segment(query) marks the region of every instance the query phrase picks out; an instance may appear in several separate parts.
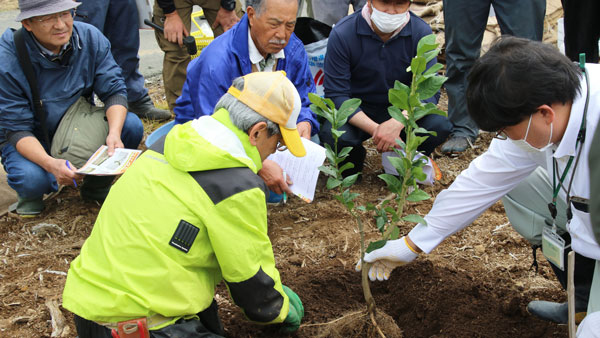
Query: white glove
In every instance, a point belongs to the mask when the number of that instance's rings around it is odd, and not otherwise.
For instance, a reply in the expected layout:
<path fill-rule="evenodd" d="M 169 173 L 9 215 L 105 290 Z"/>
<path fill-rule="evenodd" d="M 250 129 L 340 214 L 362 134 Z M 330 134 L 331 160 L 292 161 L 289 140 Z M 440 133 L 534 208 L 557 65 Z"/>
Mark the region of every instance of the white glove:
<path fill-rule="evenodd" d="M 380 280 L 378 281 L 388 280 L 392 270 L 397 267 L 408 263 L 414 260 L 418 255 L 415 251 L 408 246 L 405 236 L 397 240 L 387 241 L 385 245 L 381 248 L 365 254 L 364 258 L 365 262 L 373 263 L 369 271 L 368 276 L 371 281 Z M 360 258 L 356 266 L 356 271 L 361 271 L 362 263 Z"/>

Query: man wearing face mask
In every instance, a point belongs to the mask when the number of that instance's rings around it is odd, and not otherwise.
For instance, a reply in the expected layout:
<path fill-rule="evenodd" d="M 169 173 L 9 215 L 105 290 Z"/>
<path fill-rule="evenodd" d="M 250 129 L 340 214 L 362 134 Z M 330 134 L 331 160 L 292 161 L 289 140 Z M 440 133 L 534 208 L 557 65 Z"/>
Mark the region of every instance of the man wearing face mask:
<path fill-rule="evenodd" d="M 352 146 L 348 161 L 354 164 L 354 168 L 344 171 L 345 176 L 362 171 L 366 152 L 361 143 L 372 137 L 379 152 L 385 152 L 397 146 L 396 139 L 403 138 L 403 125 L 388 114 L 388 90 L 393 87 L 396 80 L 410 86 L 413 75 L 406 70 L 415 54 L 418 42 L 422 37 L 431 34 L 431 27 L 409 10 L 410 0 L 370 0 L 361 10 L 339 21 L 332 31 L 329 37 L 325 62 L 324 92 L 326 97 L 332 99 L 338 108 L 346 99 L 357 98 L 363 100 L 361 105 L 342 129 L 346 131 L 339 140 L 339 147 Z M 420 127 L 437 132 L 437 136 L 430 136 L 418 149 L 428 156 L 450 133 L 451 125 L 445 116 L 427 115 L 417 122 Z M 331 124 L 325 121 L 319 135 L 322 142 L 332 145 Z M 440 93 L 424 101 L 437 103 Z M 436 63 L 434 59 L 429 62 L 428 67 Z"/>
<path fill-rule="evenodd" d="M 468 77 L 467 100 L 469 113 L 481 129 L 498 133 L 486 152 L 474 160 L 467 170 L 463 171 L 449 188 L 438 195 L 432 209 L 425 218 L 427 225 L 419 224 L 401 239 L 387 242 L 384 247 L 365 255 L 365 261 L 372 263 L 369 274 L 371 279 L 387 280 L 392 269 L 415 259 L 421 251 L 429 253 L 446 238 L 467 226 L 489 207 L 502 197 L 511 225 L 532 244 L 543 244 L 543 254 L 549 261 L 562 286 L 566 286 L 566 255 L 571 249 L 576 252 L 575 275 L 575 300 L 576 321 L 581 320 L 586 313 L 600 310 L 600 279 L 592 283 L 596 259 L 600 259 L 600 245 L 594 237 L 588 206 L 590 195 L 588 156 L 600 114 L 600 64 L 587 64 L 585 68 L 589 81 L 579 67 L 552 46 L 529 40 L 507 36 L 498 40 L 486 54 L 476 61 Z M 543 319 L 566 324 L 569 306 L 565 303 L 534 301 L 527 306 L 529 312 Z"/>

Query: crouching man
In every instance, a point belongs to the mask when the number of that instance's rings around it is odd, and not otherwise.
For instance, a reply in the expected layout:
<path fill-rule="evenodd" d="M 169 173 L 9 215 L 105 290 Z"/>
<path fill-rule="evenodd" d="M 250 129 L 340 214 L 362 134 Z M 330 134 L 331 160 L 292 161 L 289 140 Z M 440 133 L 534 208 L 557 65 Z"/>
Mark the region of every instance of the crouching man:
<path fill-rule="evenodd" d="M 213 115 L 199 118 L 175 127 L 140 157 L 112 188 L 99 214 L 92 233 L 83 246 L 80 254 L 71 264 L 63 295 L 63 306 L 75 314 L 75 323 L 79 337 L 110 337 L 113 330 L 117 332 L 123 321 L 146 322 L 151 337 L 220 337 L 223 333 L 214 298 L 216 285 L 224 279 L 232 298 L 250 320 L 265 324 L 283 323 L 282 329 L 293 332 L 299 327 L 304 311 L 299 296 L 281 283 L 267 231 L 266 185 L 257 173 L 266 157 L 278 148 L 287 147 L 294 156 L 305 156 L 305 151 L 296 127 L 296 122 L 301 106 L 299 94 L 282 72 L 268 73 L 253 73 L 236 79 L 217 104 Z"/>
<path fill-rule="evenodd" d="M 143 125 L 138 117 L 127 111 L 127 93 L 121 70 L 112 57 L 108 40 L 93 26 L 73 21 L 76 7 L 81 4 L 70 0 L 19 0 L 20 12 L 16 19 L 24 27 L 15 32 L 8 28 L 0 39 L 0 143 L 0 153 L 9 185 L 20 196 L 15 211 L 23 217 L 38 215 L 44 208 L 43 195 L 57 191 L 59 185 L 74 185 L 81 177 L 74 172 L 104 143 L 108 146 L 110 155 L 117 148 L 137 148 L 143 136 Z M 82 180 L 81 194 L 84 199 L 104 200 L 114 177 L 95 177 L 89 176 Z M 104 104 L 103 108 L 90 106 L 89 102 L 94 92 Z M 28 72 L 35 81 L 29 82 L 27 78 Z M 39 97 L 33 94 L 37 90 Z"/>

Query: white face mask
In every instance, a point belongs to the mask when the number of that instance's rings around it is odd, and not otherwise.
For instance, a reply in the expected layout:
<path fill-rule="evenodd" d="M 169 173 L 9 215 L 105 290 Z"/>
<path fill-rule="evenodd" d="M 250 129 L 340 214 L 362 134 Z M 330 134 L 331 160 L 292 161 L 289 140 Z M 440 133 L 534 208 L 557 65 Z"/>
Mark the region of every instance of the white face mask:
<path fill-rule="evenodd" d="M 389 33 L 393 32 L 407 23 L 410 17 L 409 10 L 404 13 L 396 14 L 389 14 L 378 10 L 373 6 L 371 5 L 372 10 L 371 19 L 372 21 L 382 33 Z"/>
<path fill-rule="evenodd" d="M 541 148 L 537 148 L 531 145 L 526 141 L 530 127 L 532 118 L 532 114 L 529 120 L 528 125 L 525 136 L 523 139 L 517 140 L 511 140 L 516 146 L 523 150 L 527 152 L 534 153 L 542 153 L 544 152 L 554 144 L 551 142 L 552 136 L 553 126 L 551 122 L 550 127 L 550 134 L 549 139 L 547 144 Z"/>

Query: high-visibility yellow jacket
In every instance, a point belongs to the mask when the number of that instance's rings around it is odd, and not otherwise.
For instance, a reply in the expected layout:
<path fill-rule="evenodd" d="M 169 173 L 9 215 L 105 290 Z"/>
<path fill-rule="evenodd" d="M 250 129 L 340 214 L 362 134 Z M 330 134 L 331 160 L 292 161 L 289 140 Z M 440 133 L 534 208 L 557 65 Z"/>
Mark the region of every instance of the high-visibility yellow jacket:
<path fill-rule="evenodd" d="M 217 284 L 224 279 L 235 302 L 250 320 L 262 323 L 281 323 L 288 314 L 289 300 L 282 288 L 267 230 L 267 217 L 264 181 L 255 173 L 262 167 L 258 150 L 249 143 L 248 135 L 233 125 L 226 110 L 221 109 L 214 114 L 174 127 L 164 140 L 142 154 L 112 188 L 99 214 L 91 234 L 82 247 L 80 255 L 71 263 L 63 295 L 63 306 L 84 319 L 102 322 L 115 322 L 159 314 L 174 319 L 154 329 L 163 327 L 182 317 L 189 317 L 206 309 L 212 302 Z M 191 228 L 175 234 L 177 229 L 186 227 L 187 222 L 198 230 L 193 240 L 182 235 L 196 232 Z"/>

